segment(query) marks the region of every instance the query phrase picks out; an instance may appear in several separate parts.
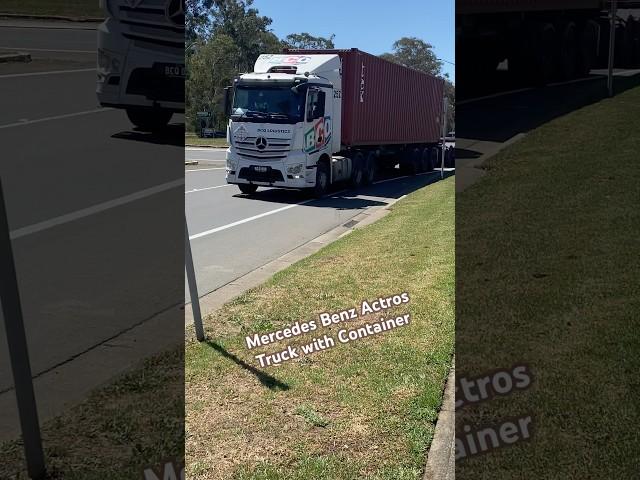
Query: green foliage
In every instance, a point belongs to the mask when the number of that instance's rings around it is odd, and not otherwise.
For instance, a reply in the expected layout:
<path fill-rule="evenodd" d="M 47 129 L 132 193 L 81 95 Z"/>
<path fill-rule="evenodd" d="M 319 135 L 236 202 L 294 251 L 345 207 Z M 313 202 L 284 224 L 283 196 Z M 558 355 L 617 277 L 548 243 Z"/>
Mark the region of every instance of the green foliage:
<path fill-rule="evenodd" d="M 289 34 L 283 42 L 284 46 L 289 48 L 310 49 L 334 49 L 335 47 L 333 40 L 336 34 L 332 34 L 329 38 L 312 36 L 308 33 L 304 32 L 299 34 Z"/>

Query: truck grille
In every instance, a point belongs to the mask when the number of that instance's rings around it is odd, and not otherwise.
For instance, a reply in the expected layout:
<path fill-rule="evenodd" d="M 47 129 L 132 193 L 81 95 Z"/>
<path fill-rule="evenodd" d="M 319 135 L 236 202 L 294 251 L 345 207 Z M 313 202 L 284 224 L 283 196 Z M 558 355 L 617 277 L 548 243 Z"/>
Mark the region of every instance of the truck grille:
<path fill-rule="evenodd" d="M 118 19 L 125 28 L 124 36 L 129 39 L 169 47 L 184 49 L 184 14 L 180 9 L 184 7 L 184 0 L 142 0 L 139 5 L 134 7 L 122 0 L 118 7 Z"/>
<path fill-rule="evenodd" d="M 267 160 L 286 158 L 287 154 L 291 148 L 291 143 L 289 139 L 284 139 L 263 137 L 267 143 L 264 148 L 259 148 L 258 144 L 256 143 L 259 137 L 248 137 L 243 141 L 234 140 L 234 146 L 238 154 L 243 157 L 252 159 Z"/>

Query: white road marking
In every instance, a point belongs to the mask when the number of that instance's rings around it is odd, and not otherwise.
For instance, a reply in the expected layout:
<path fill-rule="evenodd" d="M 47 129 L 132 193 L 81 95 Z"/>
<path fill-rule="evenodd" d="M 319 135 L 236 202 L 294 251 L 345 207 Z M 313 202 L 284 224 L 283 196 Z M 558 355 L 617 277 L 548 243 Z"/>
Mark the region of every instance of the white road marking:
<path fill-rule="evenodd" d="M 12 123 L 3 125 L 0 125 L 0 129 L 4 129 L 28 125 L 49 121 L 75 117 L 90 114 L 103 112 L 115 110 L 112 108 L 98 108 L 96 109 L 90 110 L 65 114 L 37 119 L 33 120 L 29 120 L 23 119 L 17 122 Z"/>
<path fill-rule="evenodd" d="M 196 172 L 202 171 L 219 170 L 224 170 L 227 168 L 225 167 L 214 167 L 212 168 L 205 168 L 187 169 L 186 168 L 185 173 Z"/>
<path fill-rule="evenodd" d="M 246 223 L 268 216 L 302 205 L 309 203 L 315 199 L 306 200 L 306 201 L 295 204 L 287 205 L 283 207 L 276 209 L 257 215 L 250 217 L 225 225 L 215 228 L 196 234 L 190 236 L 188 240 L 193 240 L 213 234 L 236 226 Z"/>
<path fill-rule="evenodd" d="M 12 74 L 0 75 L 0 79 L 11 78 L 15 78 L 37 76 L 51 75 L 64 74 L 86 72 L 95 72 L 97 68 L 86 68 L 84 69 L 58 70 L 54 71 L 34 72 L 26 73 Z"/>
<path fill-rule="evenodd" d="M 232 186 L 231 184 L 227 184 L 223 185 L 210 187 L 207 187 L 198 189 L 198 188 L 187 191 L 185 191 L 185 194 L 194 193 L 215 189 Z"/>
<path fill-rule="evenodd" d="M 159 193 L 179 187 L 184 185 L 184 179 L 179 179 L 136 192 L 128 195 L 95 205 L 31 225 L 19 228 L 10 232 L 10 239 L 16 239 L 23 237 L 89 216 L 139 200 Z"/>
<path fill-rule="evenodd" d="M 75 53 L 79 53 L 96 54 L 98 50 L 85 50 L 63 49 L 46 49 L 42 48 L 22 47 L 0 47 L 0 49 L 7 50 L 23 51 L 32 52 L 54 52 Z"/>
<path fill-rule="evenodd" d="M 310 199 L 305 201 L 289 205 L 266 212 L 218 227 L 189 236 L 189 240 L 193 240 L 214 234 L 227 229 L 240 225 L 296 207 L 310 203 L 318 199 Z M 390 179 L 383 180 L 373 183 L 373 185 L 409 177 L 407 176 L 403 176 Z M 332 198 L 349 190 L 345 189 L 333 193 L 326 198 Z M 416 175 L 424 175 L 438 173 L 439 169 L 437 171 L 421 173 Z M 450 170 L 454 170 L 452 169 L 445 169 L 445 171 Z M 210 187 L 213 188 L 220 188 L 220 186 L 216 187 Z"/>

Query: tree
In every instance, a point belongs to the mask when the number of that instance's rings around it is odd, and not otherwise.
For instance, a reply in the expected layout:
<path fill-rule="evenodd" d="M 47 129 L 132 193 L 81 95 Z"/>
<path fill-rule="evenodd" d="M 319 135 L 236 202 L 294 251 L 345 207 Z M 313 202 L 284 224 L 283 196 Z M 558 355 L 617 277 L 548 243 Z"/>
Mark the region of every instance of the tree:
<path fill-rule="evenodd" d="M 384 59 L 398 63 L 411 68 L 429 73 L 440 77 L 443 64 L 437 57 L 433 51 L 433 46 L 415 37 L 403 37 L 397 41 L 392 45 L 393 53 L 387 53 L 380 55 Z"/>
<path fill-rule="evenodd" d="M 288 48 L 309 49 L 334 49 L 335 47 L 333 40 L 335 38 L 335 34 L 333 34 L 328 38 L 312 36 L 308 33 L 304 32 L 299 34 L 289 34 L 283 41 L 283 45 Z"/>

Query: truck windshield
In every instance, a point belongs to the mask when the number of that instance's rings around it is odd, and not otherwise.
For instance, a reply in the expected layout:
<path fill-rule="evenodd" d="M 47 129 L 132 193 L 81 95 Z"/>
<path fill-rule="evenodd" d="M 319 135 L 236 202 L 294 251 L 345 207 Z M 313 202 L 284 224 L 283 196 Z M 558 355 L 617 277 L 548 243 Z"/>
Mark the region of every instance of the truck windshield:
<path fill-rule="evenodd" d="M 294 123 L 303 121 L 305 95 L 301 93 L 294 93 L 289 86 L 281 87 L 247 86 L 238 86 L 235 91 L 232 113 L 232 119 L 253 122 Z"/>

